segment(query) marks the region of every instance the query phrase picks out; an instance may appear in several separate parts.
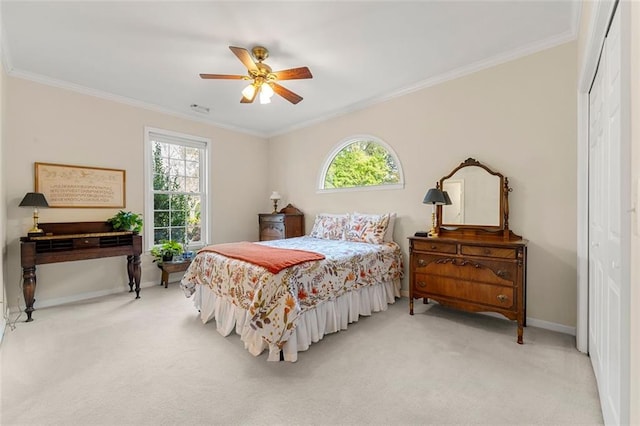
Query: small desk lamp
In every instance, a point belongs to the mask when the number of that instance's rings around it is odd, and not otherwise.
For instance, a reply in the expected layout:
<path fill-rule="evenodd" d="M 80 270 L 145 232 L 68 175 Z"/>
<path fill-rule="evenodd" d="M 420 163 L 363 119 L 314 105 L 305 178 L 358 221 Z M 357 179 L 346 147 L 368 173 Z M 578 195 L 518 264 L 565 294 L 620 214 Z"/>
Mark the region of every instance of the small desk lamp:
<path fill-rule="evenodd" d="M 29 207 L 34 207 L 33 218 L 34 223 L 33 227 L 27 233 L 41 233 L 44 231 L 38 227 L 38 207 L 49 207 L 48 203 L 45 197 L 42 193 L 28 192 L 18 206 Z"/>
<path fill-rule="evenodd" d="M 436 205 L 442 205 L 451 204 L 449 196 L 444 192 L 437 188 L 430 188 L 424 198 L 423 203 L 426 204 L 432 204 L 432 227 L 429 232 L 429 236 L 434 237 L 438 237 L 438 231 L 436 227 Z"/>
<path fill-rule="evenodd" d="M 273 202 L 274 206 L 274 209 L 273 214 L 279 213 L 277 211 L 277 206 L 278 202 L 281 198 L 281 196 L 277 191 L 273 191 L 270 197 L 270 198 Z"/>

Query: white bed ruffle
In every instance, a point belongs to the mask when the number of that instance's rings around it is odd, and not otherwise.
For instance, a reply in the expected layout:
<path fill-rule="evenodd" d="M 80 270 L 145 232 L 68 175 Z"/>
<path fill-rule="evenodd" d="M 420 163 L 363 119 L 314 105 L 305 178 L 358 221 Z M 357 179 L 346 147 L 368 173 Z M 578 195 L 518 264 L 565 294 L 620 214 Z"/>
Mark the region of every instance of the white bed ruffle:
<path fill-rule="evenodd" d="M 395 303 L 395 298 L 400 297 L 401 280 L 397 279 L 393 281 L 360 288 L 346 293 L 337 298 L 323 302 L 314 308 L 304 312 L 297 318 L 295 330 L 281 349 L 276 345 L 268 345 L 248 324 L 249 315 L 246 310 L 236 306 L 228 300 L 217 296 L 209 287 L 197 284 L 194 295 L 194 305 L 200 312 L 200 318 L 204 324 L 215 318 L 217 331 L 223 336 L 227 336 L 235 329 L 236 333 L 240 335 L 245 347 L 252 355 L 257 356 L 267 349 L 269 350 L 268 361 L 279 361 L 281 351 L 285 361 L 296 362 L 298 351 L 305 351 L 313 344 L 322 339 L 324 335 L 347 329 L 348 324 L 359 320 L 359 316 L 368 316 L 375 312 L 385 311 L 388 304 Z"/>

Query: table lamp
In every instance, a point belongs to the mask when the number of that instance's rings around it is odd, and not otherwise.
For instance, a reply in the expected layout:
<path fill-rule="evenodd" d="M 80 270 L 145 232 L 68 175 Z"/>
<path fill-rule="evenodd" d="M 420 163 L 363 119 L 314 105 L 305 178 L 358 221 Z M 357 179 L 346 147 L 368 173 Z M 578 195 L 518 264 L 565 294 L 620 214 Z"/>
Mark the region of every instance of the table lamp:
<path fill-rule="evenodd" d="M 449 196 L 444 192 L 437 188 L 432 188 L 428 190 L 428 191 L 423 200 L 423 204 L 432 204 L 432 226 L 429 232 L 429 236 L 434 237 L 438 237 L 438 230 L 436 227 L 436 205 L 442 205 L 451 204 Z M 449 201 L 447 204 L 447 199 Z"/>
<path fill-rule="evenodd" d="M 28 231 L 29 234 L 34 233 L 43 233 L 42 229 L 38 228 L 38 207 L 49 207 L 48 203 L 45 197 L 42 193 L 32 192 L 28 192 L 24 197 L 18 206 L 27 207 L 34 207 L 33 218 L 34 223 L 32 228 Z"/>
<path fill-rule="evenodd" d="M 281 198 L 281 196 L 277 191 L 273 191 L 270 197 L 270 198 L 273 202 L 274 208 L 273 214 L 279 213 L 277 211 L 277 206 L 278 202 Z"/>

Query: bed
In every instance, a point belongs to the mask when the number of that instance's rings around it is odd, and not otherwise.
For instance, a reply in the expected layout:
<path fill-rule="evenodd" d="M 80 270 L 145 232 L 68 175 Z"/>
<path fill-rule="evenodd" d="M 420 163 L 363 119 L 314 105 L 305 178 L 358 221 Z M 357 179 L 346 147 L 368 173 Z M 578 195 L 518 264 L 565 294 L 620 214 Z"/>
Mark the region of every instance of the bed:
<path fill-rule="evenodd" d="M 238 243 L 209 246 L 199 251 L 181 281 L 181 287 L 187 297 L 191 297 L 203 323 L 215 320 L 217 331 L 225 337 L 234 331 L 239 334 L 247 350 L 255 357 L 268 349 L 268 361 L 296 361 L 298 352 L 306 350 L 325 335 L 346 329 L 348 324 L 357 321 L 360 315 L 367 315 L 384 310 L 399 297 L 403 267 L 400 247 L 390 239 L 394 228 L 389 225 L 393 215 L 366 215 L 354 213 L 347 215 L 317 215 L 311 234 L 301 237 L 255 243 Z M 244 247 L 264 247 L 268 251 L 289 250 L 295 254 L 312 254 L 322 259 L 302 261 L 278 270 L 235 257 L 235 253 L 243 251 Z M 236 251 L 226 256 L 217 250 L 229 245 Z"/>

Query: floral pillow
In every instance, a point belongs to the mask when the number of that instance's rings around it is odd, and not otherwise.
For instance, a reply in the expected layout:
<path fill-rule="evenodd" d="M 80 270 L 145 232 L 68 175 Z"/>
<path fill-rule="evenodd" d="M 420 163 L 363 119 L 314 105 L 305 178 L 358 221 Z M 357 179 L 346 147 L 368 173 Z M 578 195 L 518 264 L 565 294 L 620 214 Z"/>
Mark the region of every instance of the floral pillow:
<path fill-rule="evenodd" d="M 390 214 L 375 215 L 354 213 L 355 214 L 350 215 L 346 231 L 346 239 L 350 241 L 378 244 L 384 243 L 384 238 L 389 222 Z"/>
<path fill-rule="evenodd" d="M 346 226 L 348 221 L 348 214 L 318 214 L 315 219 L 314 225 L 310 234 L 311 237 L 334 240 L 343 240 Z"/>

